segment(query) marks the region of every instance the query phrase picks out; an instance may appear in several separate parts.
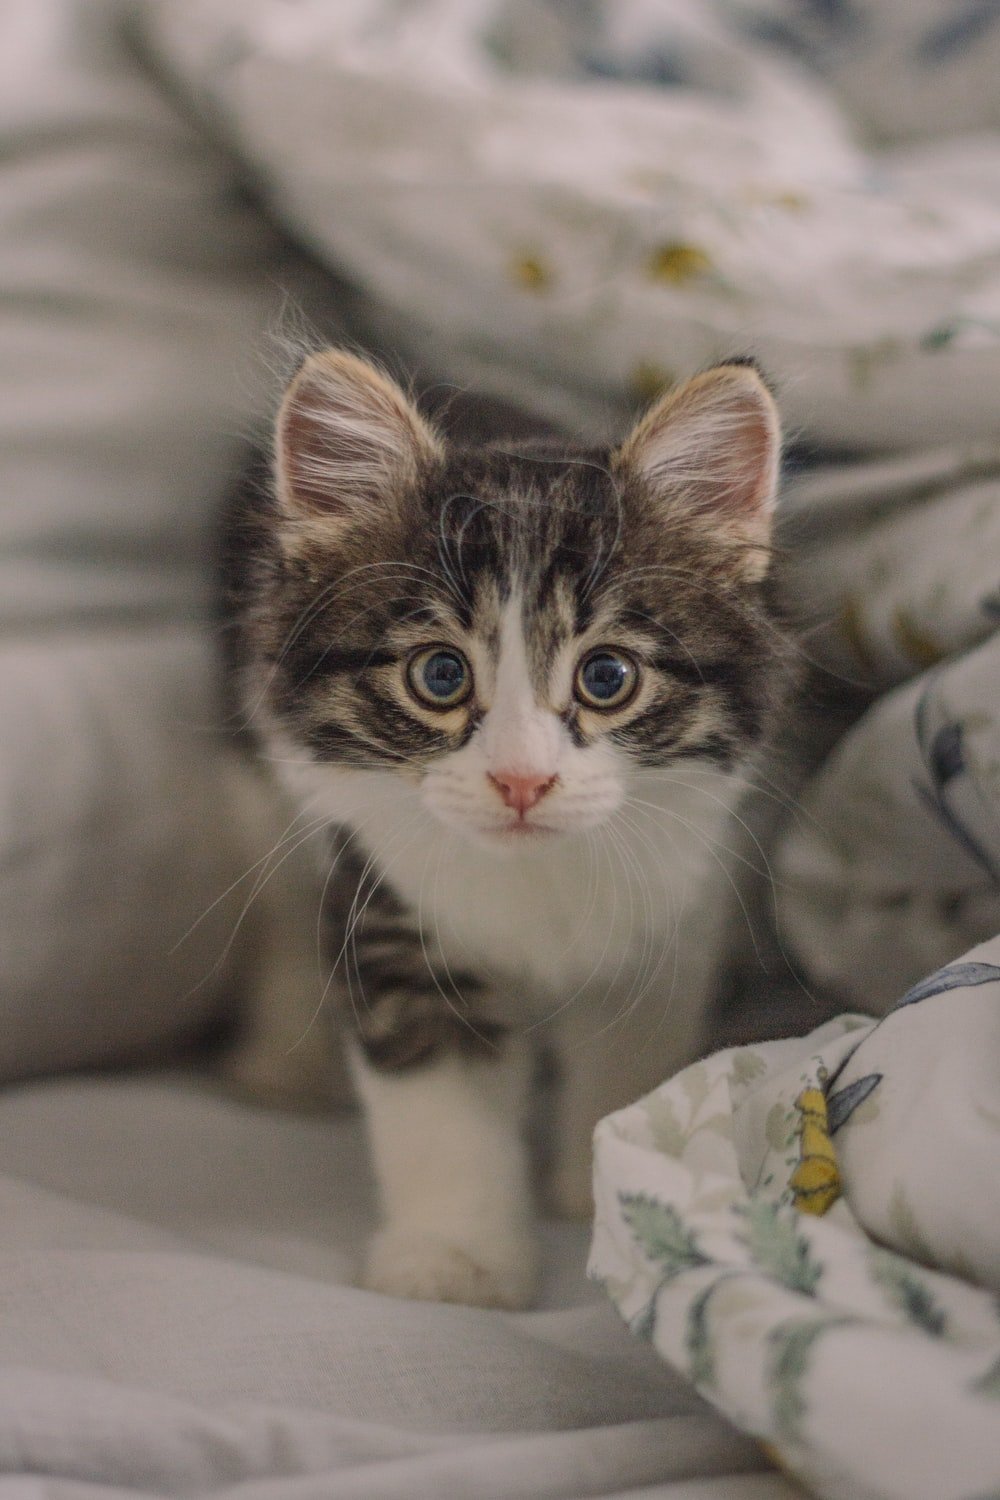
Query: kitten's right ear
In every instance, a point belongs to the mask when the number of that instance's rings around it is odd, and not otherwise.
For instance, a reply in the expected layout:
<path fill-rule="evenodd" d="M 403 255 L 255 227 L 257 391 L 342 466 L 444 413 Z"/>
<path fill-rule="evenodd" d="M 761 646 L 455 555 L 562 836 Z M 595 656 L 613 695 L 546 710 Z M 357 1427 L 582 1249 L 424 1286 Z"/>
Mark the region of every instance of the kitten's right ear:
<path fill-rule="evenodd" d="M 324 521 L 360 519 L 368 512 L 384 509 L 443 455 L 440 439 L 396 384 L 367 361 L 344 351 L 329 349 L 308 356 L 288 386 L 276 422 L 275 461 L 278 501 L 290 519 Z"/>
<path fill-rule="evenodd" d="M 732 562 L 746 579 L 759 580 L 766 571 L 779 468 L 781 439 L 778 412 L 768 388 L 753 362 L 737 360 L 708 369 L 667 393 L 645 414 L 614 457 L 624 470 L 641 477 L 652 499 L 663 507 L 665 514 L 684 511 L 703 520 L 720 539 L 733 543 Z"/>

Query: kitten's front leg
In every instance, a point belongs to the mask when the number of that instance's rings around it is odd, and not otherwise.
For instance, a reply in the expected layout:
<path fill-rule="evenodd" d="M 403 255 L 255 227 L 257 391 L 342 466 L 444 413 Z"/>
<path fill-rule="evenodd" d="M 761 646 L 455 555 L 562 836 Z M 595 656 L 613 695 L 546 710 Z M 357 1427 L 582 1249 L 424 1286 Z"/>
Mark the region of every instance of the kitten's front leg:
<path fill-rule="evenodd" d="M 398 1296 L 515 1308 L 529 1304 L 537 1281 L 537 1249 L 531 1225 L 532 1211 L 523 1123 L 530 1070 L 525 1045 L 508 1035 L 497 1040 L 494 1052 L 451 1046 L 436 1049 L 430 1057 L 401 1070 L 374 1067 L 361 1046 L 353 1048 L 356 1081 L 365 1109 L 384 1222 L 371 1244 L 364 1279 L 366 1287 Z"/>
<path fill-rule="evenodd" d="M 370 1248 L 364 1279 L 367 1287 L 399 1296 L 513 1308 L 525 1306 L 533 1296 L 538 1272 L 524 1126 L 531 1074 L 528 1046 L 491 1018 L 505 1009 L 476 974 L 451 971 L 441 955 L 432 952 L 418 920 L 347 836 L 341 844 L 326 898 L 333 950 L 342 962 L 342 1009 L 356 1086 L 364 1108 L 383 1222 Z"/>

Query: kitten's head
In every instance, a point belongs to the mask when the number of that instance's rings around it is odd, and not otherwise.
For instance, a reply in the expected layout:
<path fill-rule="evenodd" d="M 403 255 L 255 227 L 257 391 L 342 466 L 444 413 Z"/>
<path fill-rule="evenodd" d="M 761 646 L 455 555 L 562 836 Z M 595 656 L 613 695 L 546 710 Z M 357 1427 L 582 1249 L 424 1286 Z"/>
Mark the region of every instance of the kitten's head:
<path fill-rule="evenodd" d="M 258 646 L 269 669 L 270 713 L 313 760 L 408 775 L 428 810 L 470 837 L 497 847 L 593 827 L 620 806 L 631 769 L 692 757 L 732 763 L 757 739 L 772 701 L 778 636 L 761 599 L 779 457 L 779 424 L 770 394 L 752 365 L 732 362 L 697 376 L 657 402 L 616 450 L 591 452 L 553 447 L 453 449 L 388 377 L 354 355 L 328 350 L 305 360 L 284 397 L 276 430 L 276 492 L 269 520 L 270 567 L 256 614 Z"/>

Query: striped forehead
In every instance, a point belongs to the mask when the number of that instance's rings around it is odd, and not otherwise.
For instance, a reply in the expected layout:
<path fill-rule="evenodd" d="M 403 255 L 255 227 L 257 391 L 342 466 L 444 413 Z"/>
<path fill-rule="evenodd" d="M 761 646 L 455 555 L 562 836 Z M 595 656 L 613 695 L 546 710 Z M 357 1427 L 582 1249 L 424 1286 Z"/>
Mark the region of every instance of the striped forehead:
<path fill-rule="evenodd" d="M 473 620 L 473 636 L 492 688 L 489 698 L 529 696 L 539 703 L 547 703 L 560 694 L 559 669 L 566 645 L 574 640 L 576 615 L 575 593 L 568 581 L 558 581 L 543 589 L 519 573 L 499 586 L 481 591 Z"/>
<path fill-rule="evenodd" d="M 492 454 L 488 463 L 479 460 L 448 471 L 444 485 L 430 501 L 436 517 L 439 558 L 462 635 L 474 645 L 477 677 L 488 695 L 503 652 L 519 654 L 522 677 L 539 703 L 565 694 L 560 663 L 568 648 L 593 622 L 594 565 L 613 551 L 619 539 L 617 495 L 602 466 Z"/>
<path fill-rule="evenodd" d="M 477 593 L 481 584 L 497 581 L 503 593 L 518 589 L 524 596 L 529 615 L 550 602 L 547 597 L 554 580 L 582 582 L 592 570 L 596 556 L 607 555 L 620 537 L 620 504 L 616 488 L 601 464 L 498 453 L 457 464 L 446 472 L 443 484 L 428 497 L 441 562 L 461 592 Z"/>
<path fill-rule="evenodd" d="M 563 574 L 547 579 L 536 579 L 533 586 L 526 587 L 521 596 L 523 630 L 529 674 L 534 685 L 541 691 L 547 684 L 552 664 L 558 660 L 562 648 L 579 634 L 578 584 Z"/>

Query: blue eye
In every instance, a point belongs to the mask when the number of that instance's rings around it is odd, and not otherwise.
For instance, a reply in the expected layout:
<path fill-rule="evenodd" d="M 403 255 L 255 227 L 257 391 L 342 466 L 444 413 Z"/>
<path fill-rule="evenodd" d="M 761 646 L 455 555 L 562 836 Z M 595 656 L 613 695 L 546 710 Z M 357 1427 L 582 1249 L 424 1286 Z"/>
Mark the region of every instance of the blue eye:
<path fill-rule="evenodd" d="M 418 652 L 410 660 L 407 673 L 410 689 L 420 701 L 431 707 L 442 709 L 452 708 L 465 700 L 471 690 L 471 671 L 464 657 L 457 651 L 450 648 L 430 648 Z"/>
<path fill-rule="evenodd" d="M 638 682 L 638 670 L 633 660 L 624 654 L 606 649 L 599 649 L 584 657 L 576 671 L 575 692 L 579 701 L 588 707 L 596 709 L 609 709 L 621 707 L 632 697 Z"/>

